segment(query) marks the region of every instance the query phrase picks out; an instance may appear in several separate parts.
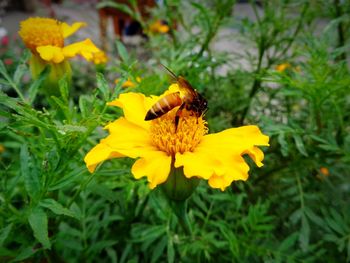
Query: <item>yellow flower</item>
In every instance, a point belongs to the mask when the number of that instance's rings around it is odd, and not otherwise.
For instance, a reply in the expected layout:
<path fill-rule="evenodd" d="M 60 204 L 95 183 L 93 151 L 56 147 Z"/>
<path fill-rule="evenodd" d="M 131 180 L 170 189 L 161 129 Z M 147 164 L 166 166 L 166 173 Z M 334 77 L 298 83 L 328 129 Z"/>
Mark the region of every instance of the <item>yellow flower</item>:
<path fill-rule="evenodd" d="M 77 30 L 86 25 L 86 23 L 81 22 L 77 22 L 70 26 L 66 23 L 50 18 L 45 18 L 35 17 L 33 18 L 29 18 L 21 22 L 20 27 L 19 34 L 26 46 L 26 47 L 30 49 L 33 55 L 38 56 L 45 61 L 58 64 L 69 58 L 79 55 L 83 56 L 86 60 L 91 60 L 94 54 L 101 51 L 94 45 L 90 39 L 68 45 L 64 44 L 65 39 L 75 33 Z"/>
<path fill-rule="evenodd" d="M 136 80 L 137 83 L 136 83 L 130 80 L 132 79 L 129 78 L 123 83 L 121 87 L 124 88 L 134 88 L 137 84 L 138 83 L 141 83 L 141 79 L 140 77 L 136 77 Z M 115 80 L 115 84 L 119 83 L 120 79 L 119 78 Z"/>
<path fill-rule="evenodd" d="M 170 29 L 168 25 L 164 24 L 161 20 L 158 20 L 156 21 L 150 25 L 149 30 L 152 33 L 159 33 L 164 34 L 168 32 L 169 32 Z"/>
<path fill-rule="evenodd" d="M 291 67 L 291 64 L 289 63 L 284 63 L 277 65 L 275 68 L 276 71 L 281 72 L 285 71 L 286 69 Z"/>
<path fill-rule="evenodd" d="M 325 176 L 329 176 L 330 174 L 328 168 L 324 167 L 321 167 L 320 169 L 320 173 Z"/>
<path fill-rule="evenodd" d="M 102 51 L 100 51 L 96 53 L 95 52 L 92 59 L 94 63 L 95 64 L 97 65 L 104 64 L 108 61 L 108 57 L 107 57 L 106 53 L 101 50 Z"/>
<path fill-rule="evenodd" d="M 234 181 L 241 180 L 247 180 L 249 168 L 242 155 L 247 154 L 253 159 L 257 166 L 261 167 L 264 154 L 257 146 L 268 146 L 269 137 L 262 134 L 257 126 L 246 126 L 228 129 L 214 134 L 209 134 L 205 121 L 202 117 L 196 118 L 191 112 L 183 111 L 183 112 L 176 130 L 174 120 L 178 106 L 161 117 L 151 121 L 144 120 L 148 110 L 159 100 L 158 96 L 147 97 L 140 93 L 122 93 L 119 98 L 107 104 L 122 108 L 124 116 L 109 124 L 104 128 L 109 131 L 109 135 L 88 152 L 84 160 L 90 172 L 94 172 L 96 166 L 107 159 L 125 157 L 138 158 L 130 170 L 136 179 L 146 176 L 151 189 L 166 182 L 171 171 L 175 169 L 183 169 L 185 178 L 200 178 L 208 181 L 211 187 L 223 190 Z M 180 89 L 177 84 L 173 84 L 162 96 Z"/>

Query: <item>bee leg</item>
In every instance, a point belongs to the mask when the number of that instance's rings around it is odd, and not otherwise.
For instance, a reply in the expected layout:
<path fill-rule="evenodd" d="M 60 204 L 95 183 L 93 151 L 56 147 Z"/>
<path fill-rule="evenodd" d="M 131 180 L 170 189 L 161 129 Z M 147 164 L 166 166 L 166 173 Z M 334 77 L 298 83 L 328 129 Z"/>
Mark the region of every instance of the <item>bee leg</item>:
<path fill-rule="evenodd" d="M 175 131 L 176 133 L 179 122 L 180 116 L 182 115 L 182 111 L 185 106 L 185 103 L 183 103 L 179 108 L 176 113 L 175 120 Z"/>

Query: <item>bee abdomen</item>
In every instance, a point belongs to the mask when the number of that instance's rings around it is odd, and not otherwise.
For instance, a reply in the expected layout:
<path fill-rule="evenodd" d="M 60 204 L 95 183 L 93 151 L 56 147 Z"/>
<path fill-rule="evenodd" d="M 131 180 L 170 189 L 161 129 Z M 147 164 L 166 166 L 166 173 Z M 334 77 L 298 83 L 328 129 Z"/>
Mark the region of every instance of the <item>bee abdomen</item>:
<path fill-rule="evenodd" d="M 146 113 L 145 119 L 146 121 L 155 119 L 163 115 L 168 112 L 175 107 L 181 105 L 182 103 L 179 92 L 175 92 L 177 93 L 172 93 L 167 95 L 159 100 L 158 102 L 154 104 L 150 110 Z"/>

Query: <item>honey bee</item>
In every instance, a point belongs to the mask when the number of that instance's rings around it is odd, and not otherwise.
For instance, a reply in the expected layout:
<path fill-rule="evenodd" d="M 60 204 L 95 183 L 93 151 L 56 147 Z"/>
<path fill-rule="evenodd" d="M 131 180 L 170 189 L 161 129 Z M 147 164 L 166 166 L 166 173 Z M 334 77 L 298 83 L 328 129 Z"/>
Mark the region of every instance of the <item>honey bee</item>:
<path fill-rule="evenodd" d="M 177 128 L 180 116 L 182 115 L 182 111 L 185 109 L 195 115 L 197 118 L 201 116 L 206 112 L 207 108 L 207 100 L 199 93 L 191 85 L 186 79 L 180 76 L 176 76 L 170 69 L 163 65 L 164 67 L 176 81 L 180 89 L 184 95 L 180 97 L 180 92 L 171 93 L 165 96 L 159 100 L 150 108 L 145 117 L 145 121 L 152 120 L 160 117 L 168 112 L 174 108 L 180 106 L 176 113 L 175 118 L 175 127 Z"/>

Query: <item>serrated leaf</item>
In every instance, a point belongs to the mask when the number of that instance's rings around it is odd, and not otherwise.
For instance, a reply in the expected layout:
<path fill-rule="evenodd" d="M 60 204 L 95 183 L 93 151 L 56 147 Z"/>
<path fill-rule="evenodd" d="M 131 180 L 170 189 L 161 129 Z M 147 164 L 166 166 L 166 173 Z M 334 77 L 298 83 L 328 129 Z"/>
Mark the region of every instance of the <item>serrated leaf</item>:
<path fill-rule="evenodd" d="M 109 99 L 109 87 L 108 83 L 104 77 L 103 74 L 99 73 L 97 73 L 96 78 L 97 82 L 97 86 L 98 90 L 102 93 L 104 100 L 108 101 Z"/>
<path fill-rule="evenodd" d="M 122 42 L 117 40 L 116 43 L 117 48 L 119 56 L 120 56 L 123 62 L 127 63 L 129 60 L 129 56 L 127 50 Z"/>
<path fill-rule="evenodd" d="M 310 230 L 310 226 L 306 216 L 303 214 L 301 218 L 301 227 L 300 231 L 299 236 L 300 245 L 303 251 L 307 251 L 307 250 L 309 246 Z"/>
<path fill-rule="evenodd" d="M 32 197 L 34 197 L 36 193 L 40 192 L 40 182 L 38 176 L 38 171 L 32 167 L 28 166 L 32 164 L 27 145 L 25 144 L 21 146 L 20 156 L 21 170 L 21 174 L 24 179 L 25 187 L 27 191 L 28 194 Z"/>
<path fill-rule="evenodd" d="M 299 236 L 298 232 L 296 232 L 290 235 L 286 238 L 283 241 L 279 247 L 279 251 L 286 251 L 292 248 L 297 240 L 298 238 L 298 234 Z"/>
<path fill-rule="evenodd" d="M 48 235 L 48 219 L 46 214 L 41 208 L 37 207 L 32 210 L 32 211 L 28 218 L 29 223 L 33 231 L 34 235 L 35 238 L 42 244 L 44 248 L 49 249 L 51 248 L 51 244 Z"/>
<path fill-rule="evenodd" d="M 66 76 L 62 78 L 61 78 L 58 83 L 59 84 L 59 88 L 62 99 L 67 103 L 68 103 L 69 93 L 69 87 L 67 78 Z"/>
<path fill-rule="evenodd" d="M 39 204 L 42 207 L 44 207 L 49 209 L 54 213 L 58 215 L 64 215 L 72 217 L 79 219 L 77 215 L 68 209 L 64 207 L 59 203 L 53 199 L 43 199 L 45 200 L 41 200 Z"/>
<path fill-rule="evenodd" d="M 162 237 L 154 248 L 151 258 L 151 262 L 158 262 L 161 255 L 162 255 L 167 244 L 167 240 L 168 238 L 166 235 Z"/>
<path fill-rule="evenodd" d="M 305 156 L 308 156 L 308 154 L 305 149 L 304 144 L 301 137 L 299 136 L 301 135 L 295 134 L 293 136 L 294 142 L 295 140 L 296 147 L 301 154 Z"/>
<path fill-rule="evenodd" d="M 13 76 L 13 80 L 15 84 L 15 85 L 19 85 L 23 76 L 27 70 L 27 66 L 25 64 L 22 64 L 18 65 L 15 72 Z"/>
<path fill-rule="evenodd" d="M 280 143 L 281 148 L 281 152 L 284 157 L 288 156 L 289 151 L 289 147 L 287 142 L 285 138 L 285 133 L 280 133 L 277 138 L 279 145 Z"/>

